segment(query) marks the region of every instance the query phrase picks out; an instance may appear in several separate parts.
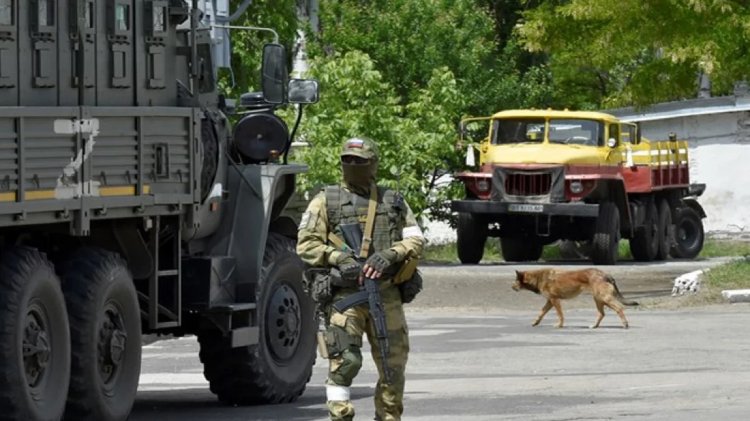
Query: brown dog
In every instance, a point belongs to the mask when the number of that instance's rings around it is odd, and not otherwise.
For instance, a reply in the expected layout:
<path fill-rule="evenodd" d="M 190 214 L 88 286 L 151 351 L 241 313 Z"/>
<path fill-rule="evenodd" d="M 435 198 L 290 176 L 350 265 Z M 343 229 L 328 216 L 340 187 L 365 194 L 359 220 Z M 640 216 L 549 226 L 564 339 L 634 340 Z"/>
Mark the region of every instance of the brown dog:
<path fill-rule="evenodd" d="M 537 326 L 549 310 L 554 307 L 558 315 L 559 321 L 556 327 L 563 328 L 564 319 L 560 303 L 560 299 L 567 299 L 577 297 L 583 290 L 592 293 L 598 312 L 598 317 L 592 328 L 597 328 L 604 316 L 604 306 L 609 307 L 617 313 L 621 320 L 624 328 L 628 328 L 628 322 L 623 311 L 623 304 L 630 306 L 639 305 L 635 302 L 626 301 L 619 291 L 613 278 L 609 275 L 597 269 L 592 269 L 565 271 L 550 269 L 523 272 L 516 270 L 516 280 L 512 287 L 516 291 L 523 289 L 529 290 L 545 297 L 547 301 L 537 318 L 531 326 Z"/>

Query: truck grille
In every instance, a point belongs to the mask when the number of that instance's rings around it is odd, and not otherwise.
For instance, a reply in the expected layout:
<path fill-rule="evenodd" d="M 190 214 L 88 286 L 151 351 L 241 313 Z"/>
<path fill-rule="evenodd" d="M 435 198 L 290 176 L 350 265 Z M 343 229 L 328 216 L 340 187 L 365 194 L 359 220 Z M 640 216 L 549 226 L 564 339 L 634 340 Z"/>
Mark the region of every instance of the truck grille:
<path fill-rule="evenodd" d="M 552 182 L 552 175 L 548 172 L 541 173 L 537 172 L 515 172 L 507 174 L 504 184 L 505 194 L 517 196 L 537 196 L 549 194 Z"/>

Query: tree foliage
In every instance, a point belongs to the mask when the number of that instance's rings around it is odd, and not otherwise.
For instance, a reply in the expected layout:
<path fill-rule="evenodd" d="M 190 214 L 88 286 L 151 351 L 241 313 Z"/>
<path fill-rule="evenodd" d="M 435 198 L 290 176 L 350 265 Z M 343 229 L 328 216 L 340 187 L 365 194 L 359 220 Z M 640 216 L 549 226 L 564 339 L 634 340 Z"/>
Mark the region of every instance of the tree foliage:
<path fill-rule="evenodd" d="M 750 9 L 745 2 L 726 0 L 549 0 L 524 13 L 525 20 L 519 27 L 518 32 L 528 50 L 549 53 L 550 68 L 554 78 L 555 102 L 573 106 L 582 106 L 592 108 L 644 104 L 693 97 L 697 91 L 698 76 L 703 73 L 712 79 L 714 94 L 728 93 L 735 81 L 746 79 L 750 62 Z"/>
<path fill-rule="evenodd" d="M 349 0 L 322 0 L 321 5 L 321 32 L 312 36 L 311 55 L 318 56 L 334 52 L 363 51 L 372 58 L 388 83 L 394 86 L 396 93 L 405 104 L 426 85 L 434 69 L 445 67 L 455 75 L 460 93 L 467 98 L 467 113 L 486 114 L 507 108 L 544 105 L 549 95 L 545 82 L 545 71 L 526 72 L 526 67 L 518 65 L 520 60 L 528 58 L 528 54 L 521 49 L 512 37 L 500 37 L 495 29 L 512 27 L 511 22 L 498 23 L 492 9 L 495 3 L 508 3 L 517 4 L 517 0 L 479 2 L 464 0 L 377 0 L 371 1 Z"/>
<path fill-rule="evenodd" d="M 419 213 L 432 204 L 427 194 L 435 169 L 454 165 L 452 121 L 447 116 L 459 113 L 464 104 L 452 74 L 444 68 L 435 69 L 425 87 L 416 92 L 412 101 L 403 106 L 393 87 L 387 83 L 373 61 L 365 53 L 353 51 L 345 54 L 338 54 L 313 61 L 310 76 L 319 80 L 322 88 L 320 102 L 305 109 L 299 132 L 312 146 L 294 151 L 294 157 L 310 165 L 310 172 L 302 177 L 303 189 L 313 191 L 325 184 L 335 184 L 341 181 L 339 154 L 344 139 L 365 135 L 378 141 L 380 153 L 379 183 L 399 190 L 405 195 L 413 210 Z M 291 109 L 286 118 L 291 118 Z"/>

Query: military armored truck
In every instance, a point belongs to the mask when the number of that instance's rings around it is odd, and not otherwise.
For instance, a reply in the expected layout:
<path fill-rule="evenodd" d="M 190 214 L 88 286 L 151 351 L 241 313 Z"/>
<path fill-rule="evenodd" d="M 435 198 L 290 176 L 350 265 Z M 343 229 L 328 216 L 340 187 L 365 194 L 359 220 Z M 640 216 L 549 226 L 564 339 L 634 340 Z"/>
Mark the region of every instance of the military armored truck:
<path fill-rule="evenodd" d="M 296 225 L 283 211 L 295 189 L 295 177 L 307 168 L 286 162 L 291 140 L 287 124 L 273 113 L 276 105 L 317 102 L 317 82 L 288 79 L 284 48 L 277 43 L 264 46 L 262 73 L 263 94 L 246 94 L 236 106 L 238 123 L 232 128 L 229 117 L 235 107 L 217 93 L 214 42 L 196 1 L 168 0 L 0 0 L 0 420 L 121 420 L 127 418 L 135 398 L 140 372 L 142 334 L 197 335 L 204 372 L 212 392 L 228 405 L 291 402 L 303 392 L 315 357 L 314 336 L 316 327 L 313 305 L 302 289 L 302 264 L 294 252 Z"/>
<path fill-rule="evenodd" d="M 502 254 L 506 261 L 533 261 L 540 258 L 544 245 L 563 239 L 588 245 L 591 259 L 596 264 L 615 264 L 618 258 L 618 248 L 621 237 L 629 239 L 631 254 L 638 261 L 662 260 L 668 257 L 693 258 L 701 251 L 704 237 L 702 220 L 706 215 L 697 200 L 706 185 L 690 183 L 687 141 L 677 141 L 675 135 L 664 141 L 655 142 L 641 137 L 636 124 L 623 121 L 604 113 L 561 110 L 506 110 L 487 117 L 466 119 L 462 125 L 462 140 L 475 140 L 479 153 L 479 168 L 455 175 L 465 184 L 466 198 L 452 202 L 452 209 L 458 213 L 457 246 L 461 263 L 476 263 L 481 260 L 487 236 L 499 237 Z M 486 125 L 488 131 L 471 130 L 470 125 Z M 474 157 L 474 149 L 469 149 L 469 159 Z"/>

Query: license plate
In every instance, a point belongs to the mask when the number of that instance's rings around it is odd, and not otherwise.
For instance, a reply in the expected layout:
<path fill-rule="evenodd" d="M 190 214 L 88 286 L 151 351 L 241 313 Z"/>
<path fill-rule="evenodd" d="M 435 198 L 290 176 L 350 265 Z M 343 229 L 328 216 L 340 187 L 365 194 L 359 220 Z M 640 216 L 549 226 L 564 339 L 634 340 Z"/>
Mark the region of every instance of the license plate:
<path fill-rule="evenodd" d="M 508 208 L 510 212 L 518 212 L 535 213 L 539 213 L 543 212 L 543 205 L 529 204 L 510 204 Z"/>

